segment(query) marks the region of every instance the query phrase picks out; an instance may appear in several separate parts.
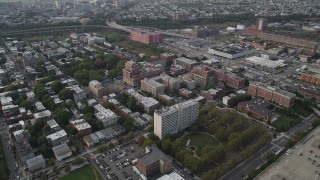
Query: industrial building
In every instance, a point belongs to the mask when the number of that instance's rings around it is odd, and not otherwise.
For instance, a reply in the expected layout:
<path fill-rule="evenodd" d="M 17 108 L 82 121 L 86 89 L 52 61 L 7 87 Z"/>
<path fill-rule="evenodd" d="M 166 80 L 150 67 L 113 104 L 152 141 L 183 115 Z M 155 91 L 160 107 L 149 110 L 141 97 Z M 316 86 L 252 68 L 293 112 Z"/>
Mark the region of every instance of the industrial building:
<path fill-rule="evenodd" d="M 162 43 L 164 39 L 164 35 L 159 33 L 147 31 L 136 30 L 132 30 L 130 33 L 130 38 L 131 40 L 146 44 Z"/>
<path fill-rule="evenodd" d="M 251 55 L 256 52 L 254 48 L 250 46 L 246 46 L 233 44 L 223 44 L 221 45 L 215 45 L 208 49 L 208 53 L 225 58 L 230 59 L 236 59 L 247 56 Z"/>
<path fill-rule="evenodd" d="M 168 135 L 177 133 L 195 123 L 198 117 L 199 107 L 199 102 L 198 102 L 194 100 L 189 100 L 184 102 L 183 102 L 170 107 L 157 110 L 154 113 L 154 134 L 157 136 L 161 139 L 162 139 Z"/>
<path fill-rule="evenodd" d="M 261 57 L 255 56 L 254 56 L 244 59 L 248 62 L 255 65 L 258 65 L 273 69 L 281 68 L 285 66 L 286 66 L 286 63 L 285 65 L 284 60 L 279 60 L 281 59 L 274 61 L 276 60 L 270 60 L 270 57 L 267 55 L 263 55 L 262 53 Z"/>

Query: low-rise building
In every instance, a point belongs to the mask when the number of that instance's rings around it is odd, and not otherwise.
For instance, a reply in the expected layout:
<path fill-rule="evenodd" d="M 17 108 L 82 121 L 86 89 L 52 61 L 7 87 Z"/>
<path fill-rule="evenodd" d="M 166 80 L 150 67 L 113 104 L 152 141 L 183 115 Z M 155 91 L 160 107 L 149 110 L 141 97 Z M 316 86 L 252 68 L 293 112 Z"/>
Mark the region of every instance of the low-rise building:
<path fill-rule="evenodd" d="M 252 54 L 255 53 L 255 49 L 249 46 L 245 46 L 232 44 L 228 45 L 224 44 L 222 45 L 217 45 L 212 47 L 208 49 L 208 53 L 218 56 L 223 57 L 229 59 L 235 59 L 247 56 Z"/>
<path fill-rule="evenodd" d="M 37 155 L 39 156 L 36 156 L 27 160 L 26 161 L 27 166 L 29 171 L 34 171 L 45 168 L 46 166 L 46 162 L 43 156 L 41 155 Z"/>
<path fill-rule="evenodd" d="M 104 108 L 101 104 L 98 104 L 94 106 L 94 107 L 96 111 L 95 115 L 97 119 L 103 123 L 104 127 L 108 127 L 109 126 L 117 123 L 118 117 L 114 112 L 109 109 Z"/>
<path fill-rule="evenodd" d="M 53 151 L 55 156 L 58 161 L 62 161 L 62 160 L 72 156 L 72 152 L 68 145 L 64 143 L 62 144 L 61 144 L 52 148 Z"/>
<path fill-rule="evenodd" d="M 59 131 L 49 135 L 46 137 L 49 145 L 54 146 L 60 145 L 60 144 L 68 142 L 67 133 L 66 134 L 65 130 L 61 130 Z"/>
<path fill-rule="evenodd" d="M 150 97 L 147 97 L 143 96 L 137 92 L 133 89 L 130 89 L 125 92 L 128 94 L 128 95 L 133 97 L 138 101 L 139 105 L 143 107 L 144 111 L 148 113 L 149 114 L 153 113 L 155 109 L 159 107 L 160 105 L 160 103 L 156 100 Z"/>
<path fill-rule="evenodd" d="M 205 97 L 207 101 L 211 101 L 217 98 L 221 94 L 223 90 L 220 88 L 216 88 L 218 89 L 210 89 L 206 91 L 202 90 L 200 94 L 204 97 Z"/>
<path fill-rule="evenodd" d="M 14 143 L 16 150 L 16 152 L 20 161 L 23 165 L 25 165 L 27 160 L 33 158 L 35 156 L 34 153 L 34 152 L 27 138 L 24 138 L 20 139 Z"/>
<path fill-rule="evenodd" d="M 174 59 L 174 60 L 173 64 L 175 65 L 179 65 L 186 69 L 187 71 L 191 71 L 191 69 L 195 66 L 199 64 L 197 61 L 189 59 L 184 57 L 182 57 L 178 58 Z"/>

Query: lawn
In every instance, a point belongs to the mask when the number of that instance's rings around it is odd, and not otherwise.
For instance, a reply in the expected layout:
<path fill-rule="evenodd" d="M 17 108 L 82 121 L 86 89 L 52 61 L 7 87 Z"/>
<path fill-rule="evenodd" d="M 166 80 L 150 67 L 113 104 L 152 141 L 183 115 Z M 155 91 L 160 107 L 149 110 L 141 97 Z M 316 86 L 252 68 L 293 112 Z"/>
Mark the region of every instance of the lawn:
<path fill-rule="evenodd" d="M 93 166 L 86 166 L 71 172 L 65 176 L 59 179 L 61 180 L 99 180 L 101 179 L 96 170 Z"/>
<path fill-rule="evenodd" d="M 302 116 L 306 117 L 310 115 L 311 113 L 306 110 L 304 109 L 306 108 L 304 108 L 300 105 L 296 103 L 292 108 L 294 112 Z"/>
<path fill-rule="evenodd" d="M 117 45 L 126 49 L 140 53 L 144 53 L 145 54 L 149 57 L 153 55 L 157 55 L 158 56 L 165 51 L 162 51 L 164 50 L 158 49 L 159 48 L 155 45 L 149 45 L 138 42 L 137 42 L 130 40 L 123 40 L 125 41 L 116 42 L 115 45 Z"/>
<path fill-rule="evenodd" d="M 286 115 L 282 115 L 272 124 L 276 129 L 277 131 L 282 132 L 286 131 L 288 130 L 296 124 L 297 124 L 299 120 L 296 118 L 291 117 Z"/>
<path fill-rule="evenodd" d="M 52 40 L 62 41 L 66 39 L 68 37 L 65 35 L 56 36 L 50 35 L 45 35 L 43 36 L 35 36 L 26 38 L 27 41 L 31 41 L 31 42 L 35 41 L 39 41 Z"/>
<path fill-rule="evenodd" d="M 201 152 L 202 149 L 207 146 L 218 146 L 219 144 L 219 143 L 216 139 L 209 135 L 200 133 L 192 133 L 185 135 L 183 138 L 185 145 L 187 142 L 189 138 L 190 140 L 189 146 L 195 146 L 197 147 L 197 151 L 198 153 Z"/>

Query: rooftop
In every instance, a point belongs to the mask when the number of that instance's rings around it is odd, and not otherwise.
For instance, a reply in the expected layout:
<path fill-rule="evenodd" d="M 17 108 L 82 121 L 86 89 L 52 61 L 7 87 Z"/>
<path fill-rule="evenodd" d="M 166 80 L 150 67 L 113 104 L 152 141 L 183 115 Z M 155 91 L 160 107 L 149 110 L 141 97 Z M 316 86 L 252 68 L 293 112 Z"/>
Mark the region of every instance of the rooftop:
<path fill-rule="evenodd" d="M 72 152 L 68 145 L 66 144 L 63 144 L 56 146 L 52 148 L 53 151 L 56 157 L 64 156 L 65 155 Z"/>
<path fill-rule="evenodd" d="M 148 165 L 154 163 L 156 161 L 162 160 L 167 161 L 171 160 L 171 157 L 170 157 L 165 154 L 160 150 L 155 146 L 157 145 L 152 145 L 153 146 L 149 147 L 149 150 L 149 151 L 151 151 L 139 157 L 140 160 L 146 165 Z"/>

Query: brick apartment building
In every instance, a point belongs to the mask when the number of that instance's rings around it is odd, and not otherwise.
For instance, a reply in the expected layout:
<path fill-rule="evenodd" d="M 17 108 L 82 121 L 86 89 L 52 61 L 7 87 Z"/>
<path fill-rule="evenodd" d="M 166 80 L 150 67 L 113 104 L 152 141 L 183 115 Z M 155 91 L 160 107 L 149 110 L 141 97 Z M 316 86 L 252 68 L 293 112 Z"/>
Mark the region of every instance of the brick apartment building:
<path fill-rule="evenodd" d="M 192 79 L 196 81 L 198 86 L 204 87 L 214 83 L 214 70 L 208 66 L 204 65 L 201 65 L 193 67 L 191 71 L 192 75 Z"/>
<path fill-rule="evenodd" d="M 160 43 L 163 42 L 164 38 L 164 35 L 159 33 L 143 31 L 134 30 L 130 32 L 130 36 L 131 40 L 139 42 L 146 44 Z"/>
<path fill-rule="evenodd" d="M 294 105 L 296 95 L 292 93 L 282 90 L 279 89 L 275 87 L 272 87 L 257 83 L 250 83 L 248 90 L 248 91 L 251 95 L 261 97 L 265 99 L 273 102 L 285 107 L 290 107 Z"/>
<path fill-rule="evenodd" d="M 146 154 L 142 156 L 137 159 L 137 164 L 136 166 L 141 173 L 145 176 L 148 177 L 151 175 L 159 172 L 163 174 L 166 174 L 172 171 L 173 167 L 172 162 L 172 158 L 168 156 L 161 151 L 154 145 L 150 146 L 152 147 L 146 148 Z"/>
<path fill-rule="evenodd" d="M 214 70 L 214 75 L 216 79 L 224 82 L 228 85 L 236 89 L 239 89 L 244 87 L 245 85 L 245 79 L 237 76 L 235 74 L 227 72 L 220 70 Z"/>

